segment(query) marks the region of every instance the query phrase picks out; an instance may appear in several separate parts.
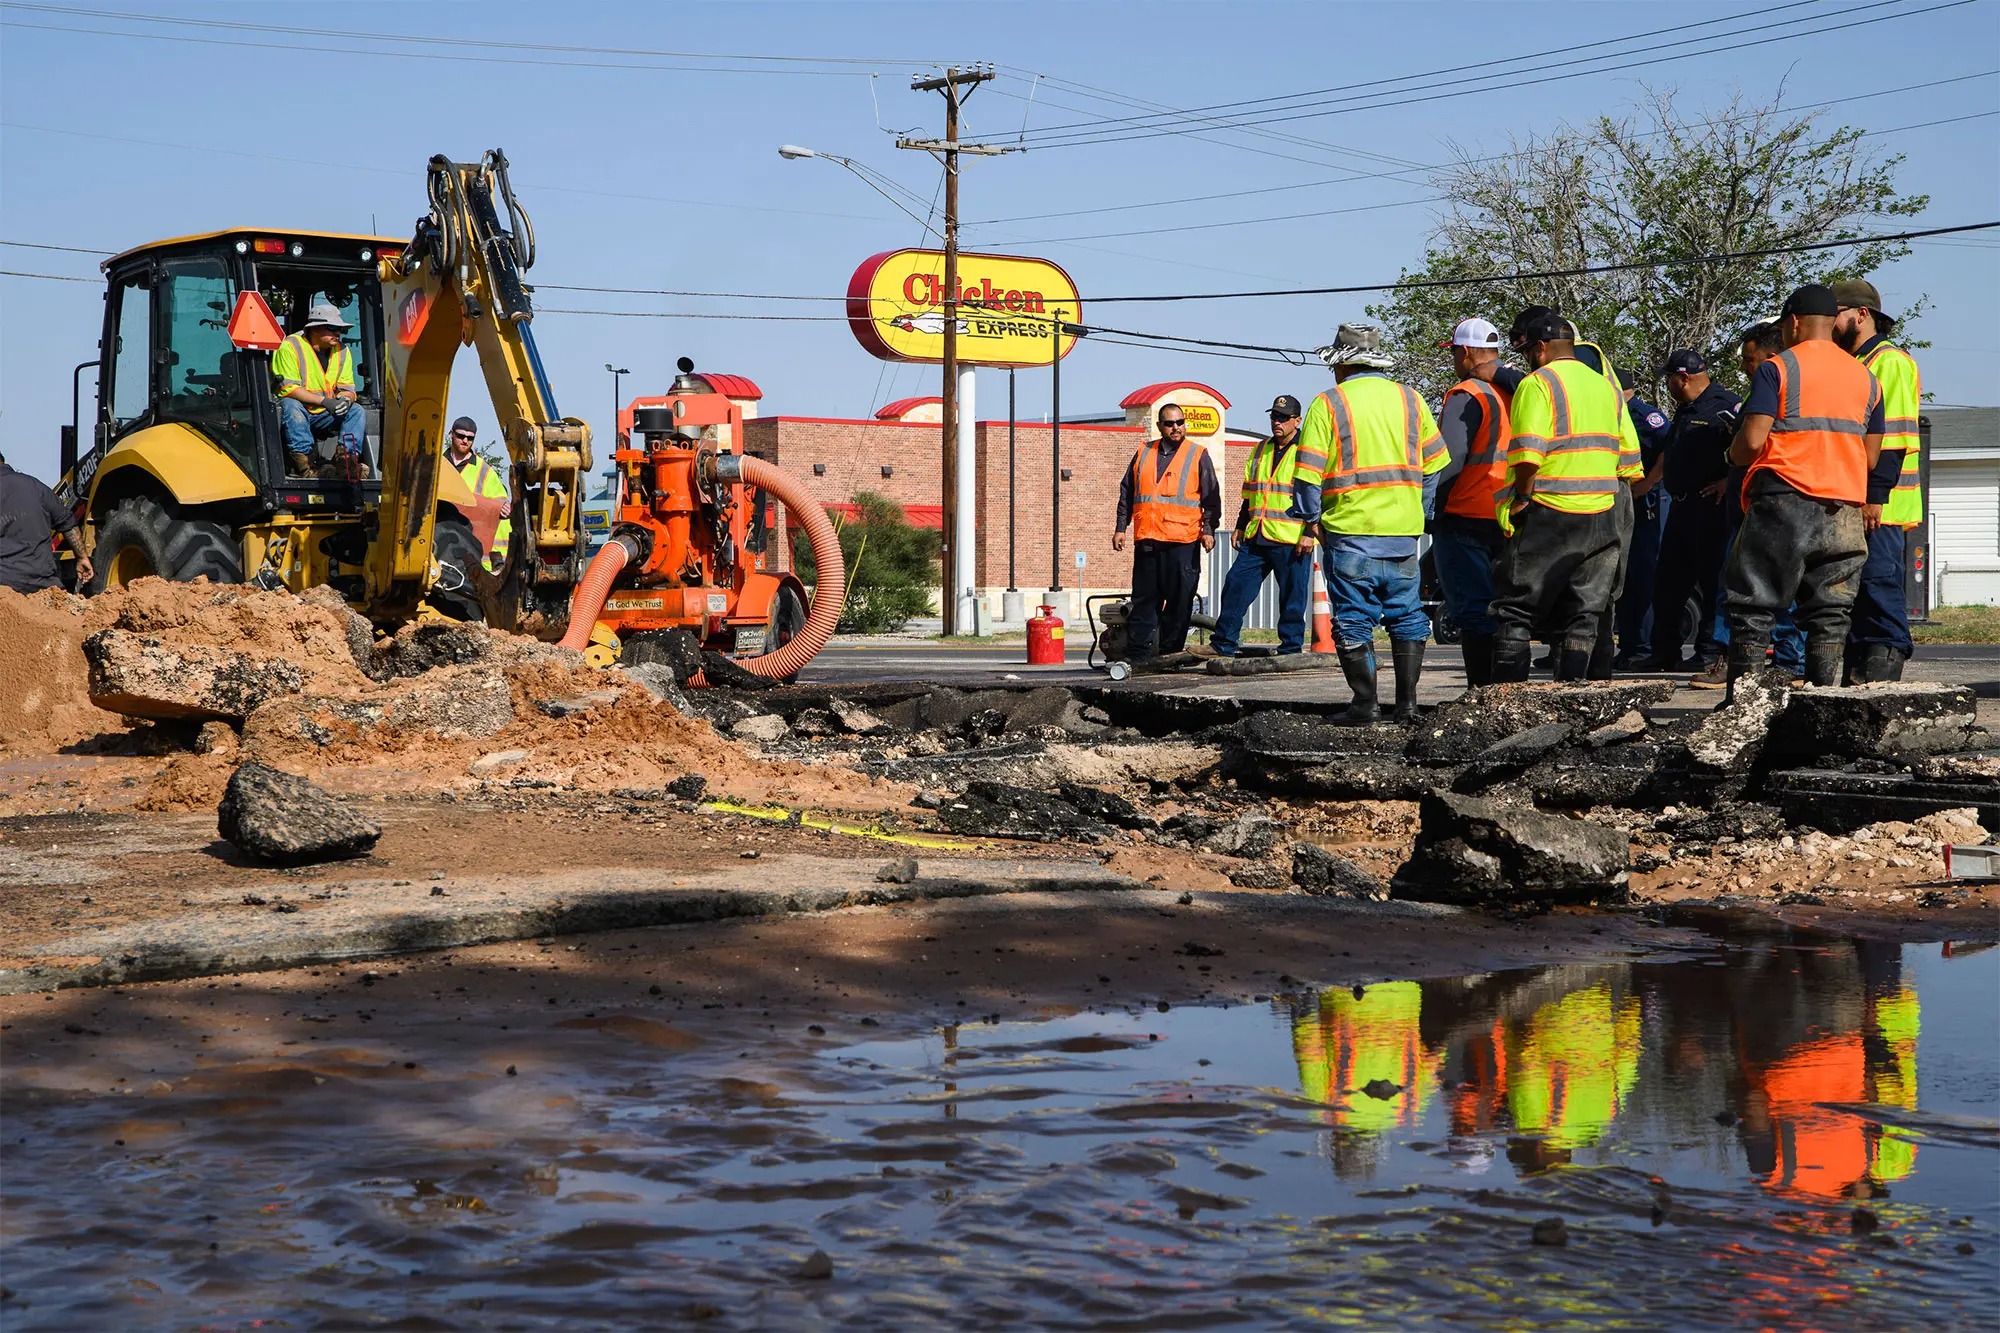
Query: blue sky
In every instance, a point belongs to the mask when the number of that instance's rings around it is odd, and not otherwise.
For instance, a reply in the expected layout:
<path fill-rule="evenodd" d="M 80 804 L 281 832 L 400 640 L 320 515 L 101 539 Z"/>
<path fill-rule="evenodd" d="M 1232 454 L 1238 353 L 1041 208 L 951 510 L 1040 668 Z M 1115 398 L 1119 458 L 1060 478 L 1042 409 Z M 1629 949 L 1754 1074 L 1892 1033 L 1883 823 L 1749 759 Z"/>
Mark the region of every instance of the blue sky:
<path fill-rule="evenodd" d="M 423 206 L 423 162 L 504 146 L 540 238 L 538 337 L 563 411 L 606 426 L 612 396 L 606 361 L 633 368 L 625 394 L 663 390 L 677 355 L 758 381 L 769 413 L 858 417 L 891 398 L 936 391 L 936 368 L 876 363 L 840 322 L 628 317 L 558 311 L 836 316 L 836 304 L 559 292 L 553 285 L 837 296 L 862 258 L 921 240 L 920 227 L 836 164 L 779 159 L 780 142 L 851 156 L 929 202 L 940 178 L 930 157 L 896 149 L 886 129 L 941 132 L 941 99 L 907 87 L 943 61 L 991 61 L 1002 75 L 968 102 L 966 137 L 997 142 L 1094 119 L 1300 93 L 1683 25 L 1733 18 L 1742 36 L 1673 48 L 1678 33 L 1647 39 L 1648 57 L 1722 50 L 1525 88 L 1454 92 L 1422 102 L 1361 90 L 1335 114 L 1197 136 L 1167 133 L 969 161 L 963 177 L 964 244 L 1054 258 L 1079 282 L 1089 318 L 1127 328 L 1286 346 L 1316 346 L 1367 297 L 1090 307 L 1092 297 L 1385 281 L 1419 257 L 1433 217 L 1422 166 L 1630 106 L 1645 86 L 1677 88 L 1689 114 L 1778 89 L 1798 105 L 2000 70 L 2000 2 L 1817 0 L 1782 11 L 1704 4 L 599 4 L 413 3 L 317 6 L 303 22 L 355 35 L 303 37 L 260 30 L 301 12 L 268 5 L 149 4 L 142 11 L 220 27 L 0 6 L 0 240 L 108 249 L 233 224 L 405 233 Z M 1839 105 L 1826 118 L 1875 131 L 1946 120 L 1870 140 L 1881 151 L 1907 154 L 1902 187 L 1933 196 L 1919 227 L 2000 219 L 2000 78 L 1986 76 Z M 18 467 L 51 474 L 74 363 L 92 356 L 101 308 L 91 285 L 0 276 L 0 447 Z M 1877 280 L 1891 308 L 1927 293 L 1925 384 L 1942 404 L 2000 403 L 2000 232 L 1926 243 Z M 1065 412 L 1108 411 L 1136 385 L 1185 377 L 1214 384 L 1235 402 L 1234 424 L 1254 425 L 1272 394 L 1318 392 L 1325 371 L 1086 341 L 1065 364 Z M 92 255 L 3 246 L 0 269 L 95 278 Z M 1005 374 L 981 372 L 980 416 L 1005 416 Z M 1023 417 L 1047 411 L 1048 375 L 1021 373 Z M 475 378 L 463 375 L 454 407 L 491 420 Z M 555 46 L 743 58 L 561 52 Z"/>

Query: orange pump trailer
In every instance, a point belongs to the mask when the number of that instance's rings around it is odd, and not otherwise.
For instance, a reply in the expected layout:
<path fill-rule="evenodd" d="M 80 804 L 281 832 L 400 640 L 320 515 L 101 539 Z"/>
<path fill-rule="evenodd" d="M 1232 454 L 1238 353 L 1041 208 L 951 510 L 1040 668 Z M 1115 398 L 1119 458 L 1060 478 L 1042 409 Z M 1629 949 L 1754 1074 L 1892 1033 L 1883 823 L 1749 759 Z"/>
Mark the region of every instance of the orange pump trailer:
<path fill-rule="evenodd" d="M 699 391 L 684 357 L 672 391 L 661 403 L 634 411 L 632 441 L 614 452 L 620 496 L 609 539 L 594 557 L 574 595 L 564 644 L 608 664 L 642 635 L 676 629 L 692 632 L 705 648 L 733 652 L 740 628 L 762 628 L 765 651 L 738 664 L 756 674 L 789 680 L 826 643 L 840 614 L 846 576 L 836 534 L 818 502 L 798 482 L 768 463 L 733 452 L 744 426 L 740 407 L 723 395 Z M 803 585 L 793 574 L 767 569 L 768 554 L 750 549 L 763 500 L 757 491 L 771 491 L 802 519 L 813 549 L 818 590 L 809 603 Z"/>

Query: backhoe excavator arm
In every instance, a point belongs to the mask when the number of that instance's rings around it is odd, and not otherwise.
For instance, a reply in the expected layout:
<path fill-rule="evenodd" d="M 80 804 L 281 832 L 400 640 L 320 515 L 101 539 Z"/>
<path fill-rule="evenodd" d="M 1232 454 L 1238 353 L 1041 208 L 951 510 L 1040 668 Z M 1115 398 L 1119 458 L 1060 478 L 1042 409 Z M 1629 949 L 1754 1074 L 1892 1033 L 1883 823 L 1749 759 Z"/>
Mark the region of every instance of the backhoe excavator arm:
<path fill-rule="evenodd" d="M 473 164 L 432 157 L 427 180 L 430 207 L 407 249 L 380 261 L 386 324 L 381 502 L 367 557 L 368 604 L 378 621 L 404 620 L 420 606 L 440 573 L 432 552 L 438 503 L 461 489 L 453 477 L 440 486 L 451 368 L 461 344 L 475 347 L 500 429 L 512 461 L 515 543 L 507 566 L 498 577 L 465 570 L 491 624 L 546 633 L 560 630 L 571 589 L 582 574 L 581 503 L 591 460 L 589 427 L 579 419 L 560 418 L 531 332 L 532 296 L 521 275 L 534 263 L 533 227 L 511 193 L 504 154 L 495 149 Z"/>

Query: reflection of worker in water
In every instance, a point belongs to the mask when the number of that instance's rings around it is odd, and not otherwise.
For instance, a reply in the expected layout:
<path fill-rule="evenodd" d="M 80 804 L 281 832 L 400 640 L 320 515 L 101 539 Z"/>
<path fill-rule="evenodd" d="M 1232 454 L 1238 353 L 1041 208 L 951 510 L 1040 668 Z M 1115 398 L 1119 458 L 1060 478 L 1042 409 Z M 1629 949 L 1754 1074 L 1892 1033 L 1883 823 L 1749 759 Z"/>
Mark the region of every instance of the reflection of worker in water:
<path fill-rule="evenodd" d="M 1317 1007 L 1296 1017 L 1293 1030 L 1294 1049 L 1305 1096 L 1330 1106 L 1329 1118 L 1338 1131 L 1334 1143 L 1336 1173 L 1344 1177 L 1372 1174 L 1379 1150 L 1379 1136 L 1398 1127 L 1410 1128 L 1418 1124 L 1437 1082 L 1438 1056 L 1424 1048 L 1420 1034 L 1421 984 L 1407 981 L 1328 991 L 1320 996 Z M 1380 1094 L 1385 1083 L 1399 1090 L 1385 1097 L 1362 1091 L 1373 1083 Z"/>
<path fill-rule="evenodd" d="M 1833 1104 L 1870 1103 L 1907 1109 L 1916 1106 L 1916 1050 L 1920 1021 L 1915 991 L 1900 985 L 1868 989 L 1860 1030 L 1815 1034 L 1795 1043 L 1776 1061 L 1748 1067 L 1742 1134 L 1750 1167 L 1772 1191 L 1829 1199 L 1871 1195 L 1876 1185 L 1906 1177 L 1914 1167 L 1915 1145 L 1905 1132 L 1835 1108 Z"/>
<path fill-rule="evenodd" d="M 1600 983 L 1544 1005 L 1509 1038 L 1505 1099 L 1512 1124 L 1524 1141 L 1510 1147 L 1509 1156 L 1529 1171 L 1566 1160 L 1575 1148 L 1594 1143 L 1614 1120 L 1637 1079 L 1642 1040 L 1641 1007 L 1636 997 L 1614 998 L 1610 984 Z"/>
<path fill-rule="evenodd" d="M 505 563 L 511 534 L 511 501 L 505 477 L 487 459 L 475 452 L 477 426 L 471 417 L 461 416 L 453 422 L 448 438 L 445 456 L 447 464 L 462 478 L 475 498 L 497 502 L 489 508 L 499 516 L 484 547 L 483 566 L 489 572 Z M 490 521 L 490 514 L 468 515 L 476 534 L 482 534 L 483 520 Z"/>

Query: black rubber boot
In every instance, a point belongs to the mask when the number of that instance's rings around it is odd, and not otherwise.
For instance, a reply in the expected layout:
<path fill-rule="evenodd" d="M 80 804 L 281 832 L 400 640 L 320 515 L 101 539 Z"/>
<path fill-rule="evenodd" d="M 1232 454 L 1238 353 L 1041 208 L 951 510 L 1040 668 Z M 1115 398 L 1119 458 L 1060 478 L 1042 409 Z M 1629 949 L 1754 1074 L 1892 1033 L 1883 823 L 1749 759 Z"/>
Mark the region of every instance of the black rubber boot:
<path fill-rule="evenodd" d="M 1843 667 L 1845 650 L 1841 640 L 1816 641 L 1808 639 L 1805 650 L 1804 677 L 1809 686 L 1832 686 L 1839 682 Z"/>
<path fill-rule="evenodd" d="M 1764 670 L 1769 646 L 1768 640 L 1753 639 L 1732 629 L 1732 636 L 1726 654 L 1726 678 L 1728 682 L 1728 692 L 1725 697 L 1725 703 L 1734 701 L 1734 684 L 1739 678 Z M 1812 667 L 1811 647 L 1808 651 L 1808 670 Z"/>
<path fill-rule="evenodd" d="M 1372 644 L 1350 649 L 1342 648 L 1339 652 L 1339 659 L 1353 698 L 1345 712 L 1332 719 L 1335 724 L 1354 726 L 1375 724 L 1379 719 L 1376 678 L 1377 666 Z"/>
<path fill-rule="evenodd" d="M 1417 721 L 1417 690 L 1427 644 L 1425 640 L 1392 640 L 1392 655 L 1396 694 L 1393 718 L 1397 723 L 1411 724 Z"/>
<path fill-rule="evenodd" d="M 1598 633 L 1588 661 L 1587 677 L 1593 680 L 1611 680 L 1614 674 L 1613 664 L 1615 655 L 1614 634 L 1615 622 L 1613 610 L 1607 609 L 1600 617 Z"/>
<path fill-rule="evenodd" d="M 1468 686 L 1483 686 L 1493 683 L 1493 662 L 1496 639 L 1491 635 L 1477 635 L 1468 633 L 1461 636 L 1460 647 Z"/>
<path fill-rule="evenodd" d="M 1581 642 L 1566 640 L 1556 652 L 1554 679 L 1558 681 L 1575 682 L 1592 678 L 1591 670 L 1595 649 L 1594 641 Z"/>
<path fill-rule="evenodd" d="M 1872 644 L 1856 645 L 1850 679 L 1852 683 L 1859 684 L 1900 680 L 1902 675 L 1902 654 L 1890 645 Z"/>
<path fill-rule="evenodd" d="M 1491 665 L 1491 682 L 1496 684 L 1526 681 L 1529 676 L 1533 647 L 1531 637 L 1525 629 L 1503 628 L 1495 635 Z"/>
<path fill-rule="evenodd" d="M 1908 659 L 1907 655 L 1892 647 L 1888 651 L 1888 660 L 1884 679 L 1892 681 L 1902 681 L 1904 674 L 1904 666 Z"/>

